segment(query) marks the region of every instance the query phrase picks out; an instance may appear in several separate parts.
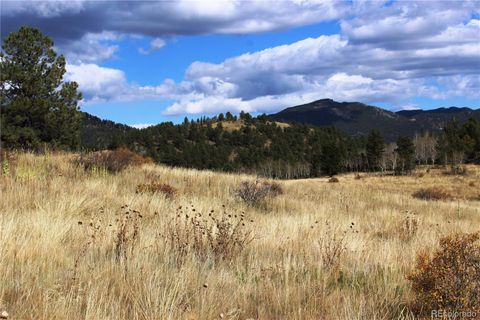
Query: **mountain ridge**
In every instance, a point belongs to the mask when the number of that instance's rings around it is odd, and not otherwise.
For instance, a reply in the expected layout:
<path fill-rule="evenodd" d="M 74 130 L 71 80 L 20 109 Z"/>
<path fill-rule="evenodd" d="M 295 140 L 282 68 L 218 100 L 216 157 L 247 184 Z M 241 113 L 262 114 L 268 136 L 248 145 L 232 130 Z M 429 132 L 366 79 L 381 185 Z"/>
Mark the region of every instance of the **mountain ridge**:
<path fill-rule="evenodd" d="M 472 117 L 480 122 L 480 110 L 473 109 L 465 107 L 443 107 L 435 109 L 425 110 L 403 110 L 396 112 L 358 102 L 338 102 L 331 99 L 322 99 L 308 103 L 287 108 L 277 113 L 268 115 L 268 117 L 275 121 L 294 122 L 320 126 L 334 126 L 346 132 L 355 137 L 366 135 L 373 129 L 379 129 L 385 137 L 387 141 L 394 141 L 400 136 L 413 136 L 415 132 L 426 131 L 438 132 L 449 122 L 455 119 L 461 122 L 463 122 Z"/>

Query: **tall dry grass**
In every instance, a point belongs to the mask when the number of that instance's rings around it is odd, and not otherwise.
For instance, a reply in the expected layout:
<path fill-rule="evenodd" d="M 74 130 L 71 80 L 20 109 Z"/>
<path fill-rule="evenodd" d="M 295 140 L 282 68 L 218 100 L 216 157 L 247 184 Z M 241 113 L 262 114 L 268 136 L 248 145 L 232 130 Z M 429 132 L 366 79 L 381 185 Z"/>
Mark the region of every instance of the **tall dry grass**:
<path fill-rule="evenodd" d="M 85 170 L 72 164 L 73 154 L 51 154 L 43 156 L 19 154 L 13 170 L 0 178 L 0 311 L 7 310 L 11 319 L 413 319 L 408 305 L 413 296 L 406 276 L 413 268 L 417 252 L 436 245 L 440 237 L 456 232 L 475 232 L 480 224 L 480 206 L 478 190 L 469 186 L 480 177 L 480 168 L 469 168 L 469 175 L 460 177 L 443 175 L 441 170 L 432 169 L 422 176 L 401 177 L 368 175 L 356 180 L 354 174 L 342 175 L 339 183 L 332 184 L 323 179 L 280 181 L 284 194 L 267 198 L 264 206 L 248 206 L 234 194 L 243 181 L 255 181 L 256 177 L 171 168 L 151 165 L 127 169 L 115 175 L 102 171 Z M 413 198 L 411 194 L 419 188 L 440 187 L 453 197 L 444 201 L 427 201 Z M 136 193 L 137 185 L 154 182 L 169 185 L 176 190 L 175 198 L 156 192 Z M 254 238 L 244 242 L 234 236 L 228 237 L 232 228 L 242 222 L 247 222 L 239 234 Z M 194 230 L 199 239 L 172 240 L 172 234 L 185 235 L 184 230 Z M 231 248 L 222 241 L 238 241 L 242 243 L 218 258 L 215 252 Z M 223 226 L 226 234 L 222 237 L 215 223 L 232 224 Z M 186 243 L 187 250 L 181 251 L 180 245 Z"/>

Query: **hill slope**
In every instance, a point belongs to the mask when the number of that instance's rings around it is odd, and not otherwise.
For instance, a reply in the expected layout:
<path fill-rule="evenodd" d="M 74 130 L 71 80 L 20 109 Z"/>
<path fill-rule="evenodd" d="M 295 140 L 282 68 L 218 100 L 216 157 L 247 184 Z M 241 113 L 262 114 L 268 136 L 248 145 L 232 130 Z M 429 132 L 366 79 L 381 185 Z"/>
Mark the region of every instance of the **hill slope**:
<path fill-rule="evenodd" d="M 136 129 L 124 124 L 120 124 L 109 120 L 103 120 L 86 112 L 82 112 L 83 117 L 80 131 L 81 143 L 84 148 L 91 149 L 105 149 L 115 145 L 118 141 L 122 141 L 128 133 L 135 131 Z"/>
<path fill-rule="evenodd" d="M 1 299 L 0 310 L 6 309 L 12 319 L 205 319 L 221 319 L 220 314 L 227 314 L 224 318 L 251 319 L 405 319 L 405 304 L 412 299 L 411 284 L 406 277 L 418 252 L 436 247 L 441 234 L 478 231 L 480 223 L 479 202 L 472 199 L 478 193 L 468 185 L 477 182 L 480 176 L 480 168 L 469 167 L 469 175 L 461 177 L 444 175 L 441 169 L 432 169 L 420 180 L 416 175 L 399 177 L 372 174 L 356 180 L 354 173 L 339 176 L 340 183 L 328 183 L 328 178 L 277 182 L 284 194 L 268 198 L 264 206 L 248 207 L 233 192 L 244 181 L 254 182 L 258 177 L 154 166 L 133 167 L 114 175 L 85 171 L 72 163 L 73 154 L 28 155 L 20 154 L 10 176 L 0 175 L 2 197 L 0 203 L 0 239 L 2 254 L 0 266 Z M 426 203 L 411 196 L 415 190 L 434 186 L 448 191 L 458 199 Z M 137 184 L 164 182 L 178 190 L 174 197 L 168 198 L 159 193 L 135 193 Z M 218 224 L 229 233 L 224 237 L 202 235 L 202 231 L 216 230 Z M 217 248 L 230 250 L 224 259 L 215 259 Z M 334 260 L 327 260 L 334 245 L 341 248 Z M 404 229 L 410 222 L 419 223 L 419 229 Z M 461 219 L 451 219 L 458 207 L 462 214 Z M 253 240 L 242 242 L 244 233 Z"/>
<path fill-rule="evenodd" d="M 356 102 L 339 102 L 329 99 L 324 99 L 286 109 L 274 114 L 268 116 L 272 119 L 278 121 L 303 123 L 320 126 L 334 126 L 348 133 L 353 136 L 359 136 L 366 135 L 373 128 L 379 129 L 388 141 L 392 141 L 403 135 L 411 136 L 416 132 L 423 130 L 438 131 L 447 123 L 451 121 L 455 118 L 462 122 L 471 117 L 473 117 L 480 121 L 480 110 L 474 110 L 467 108 L 443 108 L 425 111 L 419 110 L 394 112 Z"/>

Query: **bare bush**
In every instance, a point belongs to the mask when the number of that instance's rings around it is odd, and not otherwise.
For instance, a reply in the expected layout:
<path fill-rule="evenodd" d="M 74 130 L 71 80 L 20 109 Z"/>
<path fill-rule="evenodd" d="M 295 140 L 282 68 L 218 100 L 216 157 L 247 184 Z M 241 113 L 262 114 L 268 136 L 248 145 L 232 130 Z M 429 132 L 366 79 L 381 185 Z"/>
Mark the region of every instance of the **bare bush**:
<path fill-rule="evenodd" d="M 424 189 L 420 189 L 413 193 L 412 196 L 419 199 L 426 200 L 446 200 L 452 197 L 451 196 L 451 195 L 444 191 L 438 188 L 428 188 Z"/>
<path fill-rule="evenodd" d="M 249 206 L 255 207 L 259 205 L 269 196 L 274 197 L 279 195 L 283 193 L 283 189 L 281 187 L 278 183 L 271 183 L 265 182 L 261 183 L 258 181 L 253 182 L 243 181 L 239 187 L 234 190 L 235 195 L 241 199 Z"/>
<path fill-rule="evenodd" d="M 76 164 L 81 166 L 88 170 L 93 170 L 104 169 L 109 172 L 116 173 L 121 171 L 130 166 L 138 166 L 153 162 L 153 160 L 133 152 L 126 148 L 119 148 L 115 150 L 106 150 L 84 154 L 81 155 L 74 160 Z"/>
<path fill-rule="evenodd" d="M 415 268 L 407 278 L 411 281 L 413 290 L 415 294 L 415 299 L 412 303 L 412 309 L 419 315 L 430 315 L 431 310 L 441 310 L 457 312 L 466 312 L 471 311 L 480 312 L 480 245 L 478 241 L 480 237 L 480 232 L 470 234 L 453 234 L 440 239 L 440 248 L 433 252 L 424 251 L 418 254 Z"/>

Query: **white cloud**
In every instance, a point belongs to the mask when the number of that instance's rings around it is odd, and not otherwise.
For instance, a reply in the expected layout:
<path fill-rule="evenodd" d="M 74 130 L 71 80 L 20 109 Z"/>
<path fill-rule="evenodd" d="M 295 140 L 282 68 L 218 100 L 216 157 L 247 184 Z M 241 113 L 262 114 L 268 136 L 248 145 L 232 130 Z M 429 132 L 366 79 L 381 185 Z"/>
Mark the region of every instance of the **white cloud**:
<path fill-rule="evenodd" d="M 418 105 L 414 104 L 407 104 L 396 107 L 392 110 L 395 111 L 401 111 L 403 110 L 408 111 L 417 110 L 421 109 Z"/>
<path fill-rule="evenodd" d="M 159 50 L 165 46 L 166 44 L 166 43 L 163 39 L 159 38 L 155 38 L 151 40 L 149 49 L 139 48 L 139 53 L 144 54 L 142 55 L 147 55 Z"/>
<path fill-rule="evenodd" d="M 278 1 L 273 4 L 271 1 L 257 0 L 244 1 L 232 0 L 219 1 L 213 0 L 145 1 L 79 1 L 54 1 L 6 1 L 5 8 L 2 8 L 2 16 L 8 18 L 6 25 L 10 26 L 13 30 L 24 24 L 30 24 L 34 22 L 53 36 L 61 38 L 75 37 L 80 38 L 85 33 L 95 33 L 106 31 L 155 37 L 162 37 L 176 35 L 185 35 L 218 33 L 225 34 L 244 34 L 278 30 L 331 20 L 341 17 L 348 9 L 349 5 L 345 2 L 329 0 L 315 1 Z M 58 18 L 55 24 L 50 23 L 52 18 Z"/>
<path fill-rule="evenodd" d="M 139 129 L 143 129 L 154 125 L 155 124 L 147 123 L 140 123 L 138 124 L 134 124 L 130 125 L 131 127 Z"/>
<path fill-rule="evenodd" d="M 60 47 L 60 51 L 64 53 L 68 62 L 73 64 L 92 63 L 96 63 L 107 60 L 112 58 L 119 49 L 118 45 L 112 43 L 121 40 L 122 36 L 111 32 L 96 33 L 98 34 L 91 33 L 87 33 L 79 40 L 69 42 L 64 44 Z"/>
<path fill-rule="evenodd" d="M 289 106 L 327 97 L 343 101 L 386 102 L 407 106 L 410 98 L 414 96 L 442 99 L 457 96 L 468 98 L 479 98 L 480 40 L 480 20 L 471 17 L 480 11 L 474 2 L 392 2 L 385 6 L 383 2 L 356 2 L 300 1 L 282 1 L 273 7 L 270 2 L 257 1 L 247 2 L 147 2 L 138 4 L 126 3 L 132 9 L 128 12 L 114 5 L 112 9 L 120 15 L 106 22 L 115 32 L 88 33 L 82 38 L 88 45 L 90 51 L 78 50 L 74 63 L 69 68 L 69 78 L 78 81 L 87 101 L 112 100 L 170 99 L 174 101 L 165 114 L 202 113 L 215 113 L 227 111 L 271 112 Z M 100 67 L 91 63 L 113 56 L 117 47 L 110 42 L 123 33 L 137 33 L 154 37 L 149 48 L 141 48 L 139 52 L 148 54 L 165 46 L 164 35 L 200 33 L 245 33 L 272 30 L 332 19 L 342 17 L 340 34 L 308 38 L 295 42 L 229 58 L 220 63 L 194 62 L 187 68 L 183 81 L 176 82 L 168 79 L 159 85 L 141 86 L 129 83 L 121 70 Z M 133 13 L 138 14 L 140 24 L 128 20 Z M 157 10 L 162 10 L 166 20 L 157 21 Z M 88 56 L 97 57 L 88 61 Z"/>
<path fill-rule="evenodd" d="M 306 89 L 284 94 L 259 96 L 252 99 L 244 99 L 237 97 L 230 98 L 219 95 L 210 96 L 208 95 L 199 95 L 188 98 L 181 99 L 170 106 L 165 110 L 164 114 L 169 115 L 177 115 L 186 113 L 193 114 L 198 114 L 203 113 L 214 114 L 228 110 L 236 112 L 243 110 L 249 112 L 261 112 L 270 113 L 287 107 L 304 103 L 324 98 L 332 98 L 339 101 L 358 101 L 367 102 L 371 101 L 382 102 L 395 102 L 400 101 L 405 95 L 409 96 L 417 93 L 423 90 L 431 93 L 435 92 L 435 88 L 422 85 L 421 81 L 400 80 L 388 79 L 376 80 L 358 75 L 350 75 L 343 73 L 336 73 L 323 81 L 314 83 Z"/>
<path fill-rule="evenodd" d="M 63 14 L 76 14 L 80 12 L 84 9 L 84 3 L 87 1 L 81 0 L 58 1 L 52 0 L 37 0 L 31 1 L 6 1 L 2 2 L 2 13 L 8 15 L 12 15 L 24 13 L 31 13 L 43 18 L 50 18 L 59 16 Z"/>
<path fill-rule="evenodd" d="M 86 64 L 72 65 L 70 64 L 66 66 L 67 72 L 65 76 L 67 81 L 76 81 L 79 85 L 80 89 L 84 95 L 84 97 L 87 102 L 96 101 L 102 101 L 111 100 L 113 96 L 118 98 L 128 93 L 130 89 L 123 71 L 116 69 L 101 67 L 95 64 Z"/>

